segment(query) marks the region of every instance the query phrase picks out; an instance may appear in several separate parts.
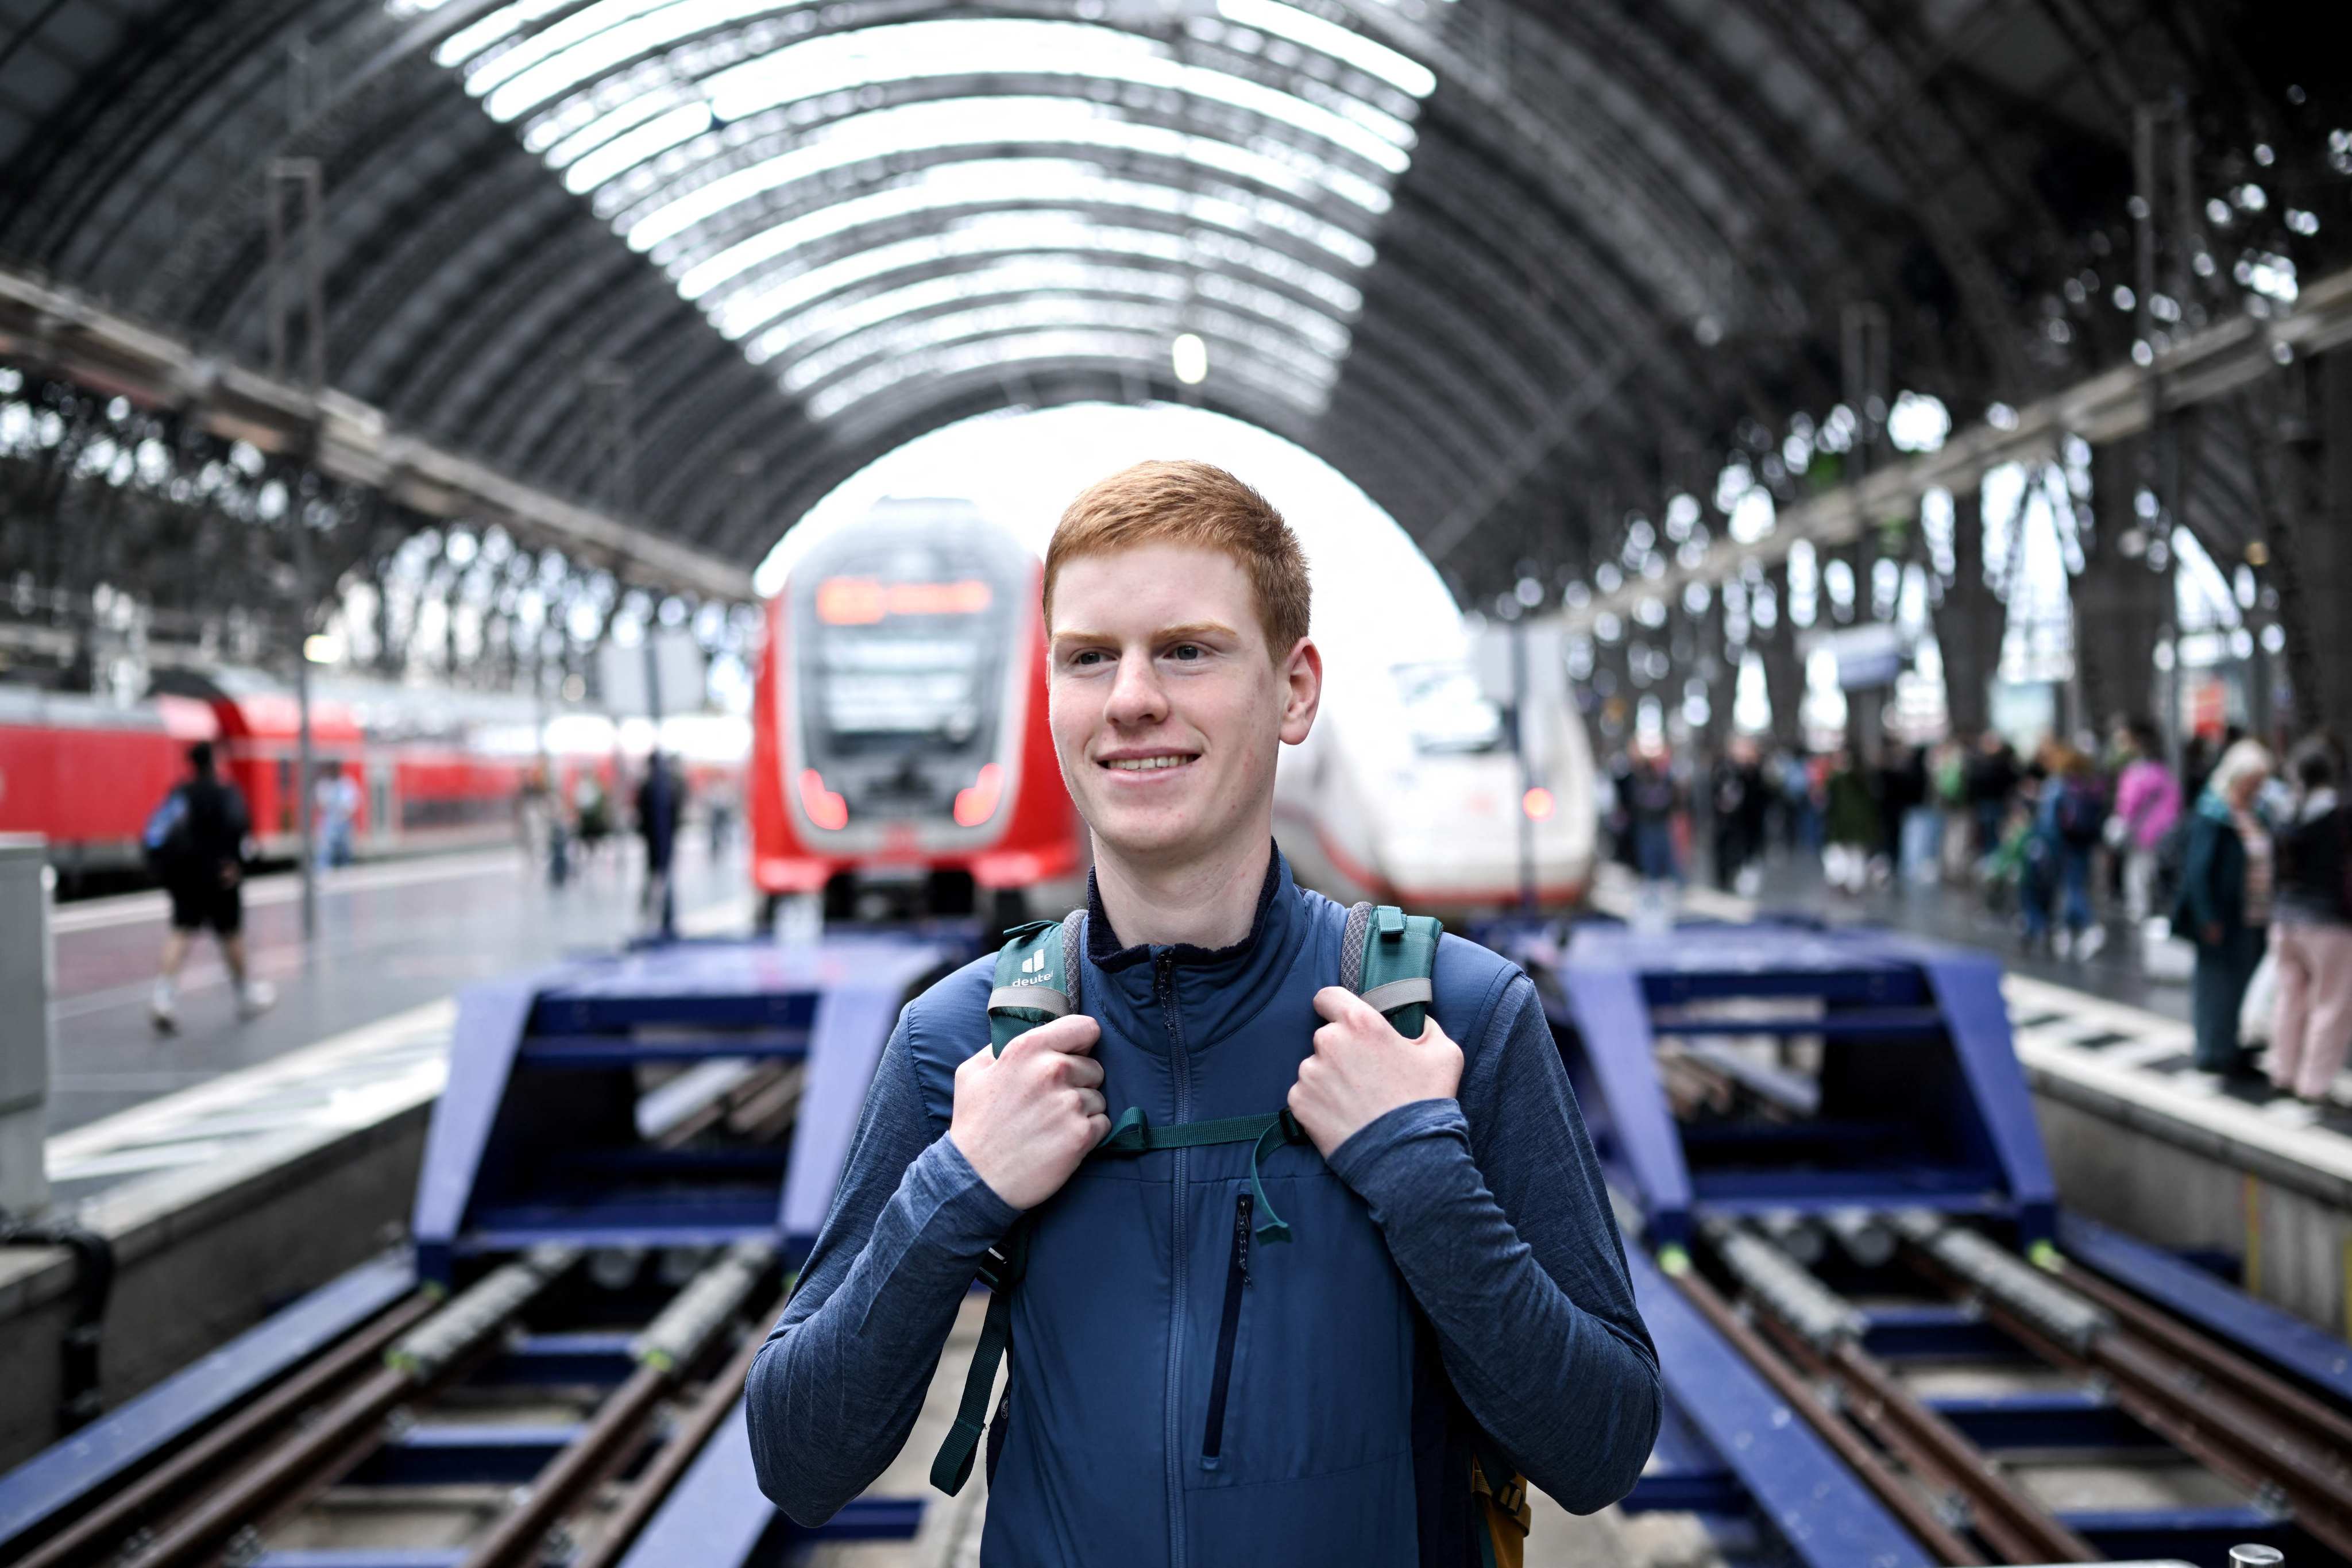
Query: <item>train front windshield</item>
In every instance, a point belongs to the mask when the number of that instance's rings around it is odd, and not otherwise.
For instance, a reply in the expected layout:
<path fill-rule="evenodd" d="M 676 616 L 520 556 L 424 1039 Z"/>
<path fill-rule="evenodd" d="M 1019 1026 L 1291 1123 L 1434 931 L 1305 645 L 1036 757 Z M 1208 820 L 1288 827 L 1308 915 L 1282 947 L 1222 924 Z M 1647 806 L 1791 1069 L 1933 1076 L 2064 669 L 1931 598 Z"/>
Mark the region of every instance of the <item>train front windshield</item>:
<path fill-rule="evenodd" d="M 999 742 L 1006 670 L 1019 632 L 1019 587 L 994 551 L 948 534 L 858 542 L 797 576 L 793 618 L 802 649 L 799 676 L 804 759 L 846 803 L 850 816 L 950 816 L 958 792 L 972 785 L 979 766 L 993 758 Z"/>
<path fill-rule="evenodd" d="M 1482 693 L 1476 678 L 1465 662 L 1439 662 L 1395 666 L 1392 669 L 1407 723 L 1417 751 L 1424 754 L 1476 754 L 1504 749 L 1507 739 L 1500 710 Z"/>

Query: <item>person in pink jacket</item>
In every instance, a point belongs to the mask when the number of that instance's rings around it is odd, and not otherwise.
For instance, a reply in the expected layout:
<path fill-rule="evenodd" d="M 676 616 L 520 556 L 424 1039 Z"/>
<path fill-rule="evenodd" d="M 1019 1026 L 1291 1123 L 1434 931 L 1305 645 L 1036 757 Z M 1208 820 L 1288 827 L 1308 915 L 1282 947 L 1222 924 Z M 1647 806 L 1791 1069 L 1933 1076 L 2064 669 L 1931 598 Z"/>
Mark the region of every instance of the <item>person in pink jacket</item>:
<path fill-rule="evenodd" d="M 2127 916 L 2136 925 L 2149 916 L 2158 844 L 2179 819 L 2183 801 L 2179 783 L 2162 759 L 2162 747 L 2151 722 L 2137 719 L 2128 725 L 2122 743 L 2128 759 L 2117 779 L 2111 842 L 2124 858 L 2125 903 Z"/>

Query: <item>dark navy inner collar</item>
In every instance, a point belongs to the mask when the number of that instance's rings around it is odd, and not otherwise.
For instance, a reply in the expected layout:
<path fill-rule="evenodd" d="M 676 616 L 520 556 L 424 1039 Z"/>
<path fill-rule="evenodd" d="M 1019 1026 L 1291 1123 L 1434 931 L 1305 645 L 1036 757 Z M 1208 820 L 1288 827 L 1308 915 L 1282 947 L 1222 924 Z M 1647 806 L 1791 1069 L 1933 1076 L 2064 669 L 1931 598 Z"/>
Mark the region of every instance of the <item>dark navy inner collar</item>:
<path fill-rule="evenodd" d="M 1265 934 L 1269 911 L 1281 881 L 1280 852 L 1270 846 L 1267 866 L 1248 934 L 1236 943 L 1213 950 L 1190 943 L 1176 943 L 1161 949 L 1177 965 L 1208 966 L 1232 963 L 1252 954 Z M 1100 899 L 1095 873 L 1090 867 L 1088 877 L 1087 957 L 1105 973 L 1115 973 L 1149 961 L 1155 951 L 1149 943 L 1122 947 Z"/>

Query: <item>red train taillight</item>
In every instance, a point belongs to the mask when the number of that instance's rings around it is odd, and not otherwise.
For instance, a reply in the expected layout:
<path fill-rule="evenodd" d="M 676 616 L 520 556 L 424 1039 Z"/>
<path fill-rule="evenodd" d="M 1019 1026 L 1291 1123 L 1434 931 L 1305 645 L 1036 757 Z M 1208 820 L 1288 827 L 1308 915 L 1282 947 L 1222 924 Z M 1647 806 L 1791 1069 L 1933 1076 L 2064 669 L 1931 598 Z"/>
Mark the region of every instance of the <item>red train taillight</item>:
<path fill-rule="evenodd" d="M 990 820 L 997 810 L 1003 796 L 1003 774 L 1001 764 L 991 763 L 982 766 L 972 785 L 958 792 L 953 803 L 953 818 L 959 826 L 969 827 L 981 826 Z"/>
<path fill-rule="evenodd" d="M 821 774 L 815 769 L 807 769 L 801 773 L 799 781 L 800 798 L 805 814 L 812 824 L 820 829 L 839 830 L 847 825 L 848 814 L 845 798 L 829 789 Z"/>

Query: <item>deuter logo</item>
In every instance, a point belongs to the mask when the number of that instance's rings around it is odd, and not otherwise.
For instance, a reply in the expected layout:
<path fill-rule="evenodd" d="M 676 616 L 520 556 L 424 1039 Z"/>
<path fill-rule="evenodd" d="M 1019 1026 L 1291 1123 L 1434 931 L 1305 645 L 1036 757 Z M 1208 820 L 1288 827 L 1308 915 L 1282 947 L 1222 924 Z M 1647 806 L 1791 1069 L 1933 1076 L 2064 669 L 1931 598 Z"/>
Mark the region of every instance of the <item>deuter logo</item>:
<path fill-rule="evenodd" d="M 1041 948 L 1027 958 L 1021 966 L 1021 973 L 1042 973 L 1046 966 L 1046 952 Z"/>

